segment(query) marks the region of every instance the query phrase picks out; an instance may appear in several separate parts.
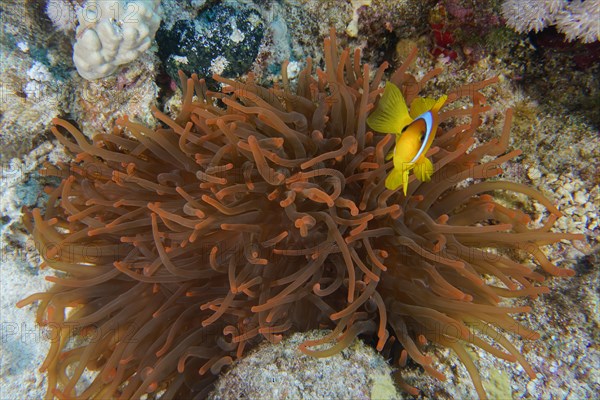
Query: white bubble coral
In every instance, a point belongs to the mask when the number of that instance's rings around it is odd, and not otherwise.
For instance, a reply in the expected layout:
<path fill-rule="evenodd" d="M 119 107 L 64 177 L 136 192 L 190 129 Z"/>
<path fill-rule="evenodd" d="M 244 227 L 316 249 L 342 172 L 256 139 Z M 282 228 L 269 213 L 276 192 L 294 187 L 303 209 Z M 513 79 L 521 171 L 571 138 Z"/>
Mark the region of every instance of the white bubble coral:
<path fill-rule="evenodd" d="M 115 72 L 120 65 L 126 64 L 134 60 L 149 48 L 160 23 L 159 9 L 161 0 L 90 0 L 77 13 L 79 24 L 76 31 L 77 40 L 74 46 L 73 59 L 78 72 L 84 79 L 93 80 L 105 77 Z"/>

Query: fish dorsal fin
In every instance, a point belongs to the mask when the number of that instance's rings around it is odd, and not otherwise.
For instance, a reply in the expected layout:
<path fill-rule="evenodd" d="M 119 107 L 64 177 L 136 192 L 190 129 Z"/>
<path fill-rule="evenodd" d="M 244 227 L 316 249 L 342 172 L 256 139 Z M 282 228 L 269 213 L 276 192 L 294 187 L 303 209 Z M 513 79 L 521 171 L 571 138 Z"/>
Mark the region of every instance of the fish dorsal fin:
<path fill-rule="evenodd" d="M 413 100 L 410 105 L 410 114 L 411 118 L 415 119 L 419 116 L 426 112 L 431 110 L 433 112 L 437 113 L 444 104 L 447 99 L 447 95 L 445 95 L 436 100 L 433 98 L 428 97 L 424 98 L 419 97 Z"/>
<path fill-rule="evenodd" d="M 410 107 L 410 116 L 414 119 L 418 117 L 424 113 L 432 109 L 436 102 L 436 100 L 432 98 L 426 98 L 418 97 L 411 102 Z"/>
<path fill-rule="evenodd" d="M 404 127 L 408 126 L 413 120 L 409 114 L 407 106 L 403 96 L 399 88 L 394 84 L 388 81 L 385 87 L 384 92 L 375 110 L 367 119 L 367 123 L 371 129 L 383 133 L 387 133 L 400 134 Z"/>

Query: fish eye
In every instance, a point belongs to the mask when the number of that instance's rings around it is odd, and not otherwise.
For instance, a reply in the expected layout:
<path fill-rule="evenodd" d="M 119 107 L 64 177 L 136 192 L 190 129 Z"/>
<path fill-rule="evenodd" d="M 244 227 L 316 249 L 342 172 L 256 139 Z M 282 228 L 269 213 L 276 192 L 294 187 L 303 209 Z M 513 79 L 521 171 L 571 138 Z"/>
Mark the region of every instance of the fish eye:
<path fill-rule="evenodd" d="M 425 132 L 421 132 L 420 141 L 421 142 L 423 142 L 425 137 Z"/>

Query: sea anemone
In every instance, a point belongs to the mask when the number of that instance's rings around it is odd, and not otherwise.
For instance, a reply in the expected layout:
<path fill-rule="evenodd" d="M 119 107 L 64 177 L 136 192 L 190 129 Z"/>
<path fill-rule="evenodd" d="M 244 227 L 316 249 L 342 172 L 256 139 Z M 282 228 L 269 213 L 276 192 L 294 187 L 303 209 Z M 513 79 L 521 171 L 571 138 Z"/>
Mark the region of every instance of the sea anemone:
<path fill-rule="evenodd" d="M 360 50 L 338 52 L 334 31 L 324 42 L 325 70 L 315 69 L 309 58 L 293 91 L 283 66 L 282 84 L 269 89 L 256 84 L 251 75 L 245 83 L 214 76 L 224 89 L 211 93 L 197 76 L 182 77 L 183 103 L 175 120 L 155 108 L 154 114 L 164 125 L 155 131 L 122 117 L 112 134 L 97 134 L 91 144 L 73 124 L 57 118 L 51 131 L 75 158 L 69 165 L 46 165 L 46 174 L 63 178 L 58 187 L 50 189 L 46 210 L 26 213 L 25 224 L 32 233 L 45 265 L 58 271 L 48 292 L 35 294 L 18 303 L 19 307 L 38 301 L 37 322 L 50 328 L 53 341 L 41 369 L 48 373 L 48 398 L 138 398 L 146 393 L 161 394 L 164 399 L 205 397 L 216 375 L 259 340 L 280 341 L 284 333 L 326 327 L 333 331 L 323 339 L 302 343 L 301 351 L 321 358 L 341 351 L 359 335 L 373 336 L 380 351 L 400 346 L 399 363 L 412 359 L 434 376 L 444 379 L 422 347 L 429 341 L 452 349 L 464 363 L 481 398 L 486 397 L 477 369 L 466 349 L 469 343 L 508 361 L 517 361 L 533 377 L 535 372 L 503 332 L 531 339 L 539 337 L 509 316 L 531 308 L 502 305 L 502 298 L 533 297 L 545 292 L 544 275 L 515 260 L 533 257 L 548 275 L 569 276 L 574 272 L 551 265 L 539 246 L 582 236 L 549 232 L 560 213 L 544 196 L 526 185 L 491 179 L 502 172 L 500 165 L 520 153 L 507 150 L 512 112 L 508 111 L 500 138 L 478 145 L 473 137 L 488 107 L 480 90 L 496 81 L 495 77 L 451 91 L 440 117 L 442 123 L 429 154 L 436 169 L 431 181 L 423 184 L 412 177 L 406 194 L 386 189 L 384 182 L 393 162 L 384 160 L 393 143 L 392 136 L 369 132 L 364 121 L 378 100 L 387 63 L 379 67 L 371 80 L 369 66 L 360 64 Z M 527 213 L 496 202 L 492 194 L 502 190 L 523 193 L 548 208 L 548 217 L 541 227 L 532 227 Z M 390 77 L 410 103 L 439 69 L 432 70 L 419 80 L 406 72 L 417 50 Z M 326 350 L 315 350 L 317 344 L 330 345 Z M 411 394 L 418 390 L 402 383 Z"/>

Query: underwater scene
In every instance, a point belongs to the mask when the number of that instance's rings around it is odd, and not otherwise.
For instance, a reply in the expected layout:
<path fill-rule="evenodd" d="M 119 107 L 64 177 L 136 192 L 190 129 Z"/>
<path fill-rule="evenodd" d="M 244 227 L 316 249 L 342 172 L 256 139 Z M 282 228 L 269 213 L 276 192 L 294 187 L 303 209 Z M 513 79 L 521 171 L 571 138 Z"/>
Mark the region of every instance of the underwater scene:
<path fill-rule="evenodd" d="M 0 400 L 45 399 L 572 399 L 596 399 L 600 391 L 600 189 L 600 0 L 0 0 L 0 333 Z"/>

